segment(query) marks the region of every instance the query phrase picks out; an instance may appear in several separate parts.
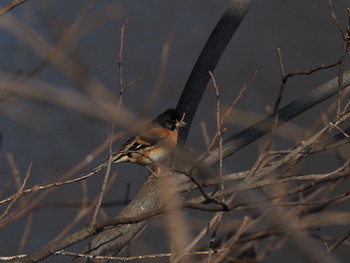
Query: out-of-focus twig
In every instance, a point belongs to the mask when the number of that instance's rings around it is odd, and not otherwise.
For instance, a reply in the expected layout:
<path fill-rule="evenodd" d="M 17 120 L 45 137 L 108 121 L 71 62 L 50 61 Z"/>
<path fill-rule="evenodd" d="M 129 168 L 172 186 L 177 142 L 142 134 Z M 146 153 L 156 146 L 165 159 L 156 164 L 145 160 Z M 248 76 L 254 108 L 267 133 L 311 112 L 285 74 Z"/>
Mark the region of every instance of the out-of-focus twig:
<path fill-rule="evenodd" d="M 25 2 L 29 0 L 13 0 L 1 8 L 0 9 L 0 16 L 1 16 L 10 11 L 14 8 L 20 5 L 21 4 L 25 3 Z"/>
<path fill-rule="evenodd" d="M 17 254 L 22 254 L 24 252 L 26 244 L 28 240 L 31 228 L 32 228 L 33 218 L 33 214 L 29 214 L 28 216 L 26 225 L 24 230 L 23 235 L 20 241 L 18 251 L 17 249 Z"/>
<path fill-rule="evenodd" d="M 155 101 L 161 89 L 166 71 L 168 60 L 170 48 L 173 37 L 175 30 L 175 24 L 172 24 L 170 28 L 167 36 L 163 44 L 162 49 L 161 58 L 158 75 L 157 76 L 156 82 L 149 98 L 143 107 L 140 114 L 141 116 L 145 114 L 148 111 Z"/>

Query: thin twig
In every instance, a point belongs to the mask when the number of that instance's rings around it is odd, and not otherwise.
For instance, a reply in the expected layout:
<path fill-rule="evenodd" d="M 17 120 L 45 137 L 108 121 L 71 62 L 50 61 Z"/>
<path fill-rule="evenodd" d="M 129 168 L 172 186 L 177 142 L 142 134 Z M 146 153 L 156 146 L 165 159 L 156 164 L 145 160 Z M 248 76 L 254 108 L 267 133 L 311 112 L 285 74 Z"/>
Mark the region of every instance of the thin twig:
<path fill-rule="evenodd" d="M 284 67 L 282 60 L 282 57 L 280 48 L 277 48 L 278 63 L 280 70 L 281 82 L 279 91 L 278 96 L 276 100 L 274 108 L 274 112 L 275 114 L 278 112 L 280 104 L 284 90 L 287 80 Z"/>
<path fill-rule="evenodd" d="M 120 46 L 118 56 L 118 65 L 119 83 L 119 95 L 121 96 L 124 91 L 125 88 L 123 84 L 123 75 L 122 60 L 123 56 L 124 40 L 125 31 L 126 27 L 131 21 L 130 17 L 129 19 L 128 17 L 121 28 L 120 33 Z"/>
<path fill-rule="evenodd" d="M 219 257 L 215 260 L 215 263 L 217 263 L 222 262 L 222 261 L 227 255 L 230 251 L 233 246 L 234 246 L 241 235 L 249 228 L 249 224 L 252 220 L 249 216 L 245 216 L 243 219 L 241 224 L 235 233 L 224 245 L 225 249 L 223 253 L 217 256 Z"/>
<path fill-rule="evenodd" d="M 328 5 L 331 18 L 338 28 L 339 31 L 342 36 L 343 39 L 345 39 L 344 31 L 342 26 L 338 20 L 334 12 L 333 4 L 332 0 L 328 0 Z"/>
<path fill-rule="evenodd" d="M 221 219 L 222 213 L 220 212 L 218 213 L 215 214 L 215 215 L 210 221 L 202 230 L 192 241 L 185 249 L 180 252 L 182 253 L 190 253 L 190 252 L 205 236 L 217 223 L 219 219 L 220 217 Z M 182 256 L 181 258 L 181 254 L 179 257 L 175 258 L 174 263 L 181 262 Z"/>
<path fill-rule="evenodd" d="M 250 171 L 246 178 L 247 181 L 251 181 L 259 178 L 254 178 L 254 176 L 258 170 L 263 168 L 264 165 L 268 160 L 265 159 L 267 155 L 270 150 L 275 137 L 275 134 L 278 126 L 279 118 L 279 111 L 280 105 L 287 80 L 287 78 L 285 78 L 285 71 L 284 66 L 282 60 L 280 49 L 278 47 L 277 52 L 278 59 L 278 63 L 280 70 L 280 72 L 281 82 L 278 95 L 275 104 L 273 114 L 274 114 L 273 119 L 273 123 L 269 137 L 264 145 L 258 158 L 250 170 Z"/>
<path fill-rule="evenodd" d="M 220 129 L 222 129 L 224 123 L 229 116 L 232 112 L 236 106 L 237 104 L 241 99 L 244 93 L 252 84 L 256 78 L 257 74 L 257 72 L 255 72 L 251 79 L 246 83 L 244 83 L 237 96 L 230 106 L 225 112 L 219 123 Z M 216 133 L 208 149 L 206 154 L 209 154 L 217 143 L 218 138 L 218 134 Z"/>
<path fill-rule="evenodd" d="M 21 197 L 21 193 L 23 192 L 24 187 L 25 187 L 31 172 L 32 164 L 34 163 L 30 162 L 28 167 L 26 175 L 22 183 L 22 184 L 15 195 L 14 194 L 14 198 L 10 201 L 12 201 L 6 208 L 5 210 L 0 217 L 0 221 L 5 217 L 17 200 Z"/>
<path fill-rule="evenodd" d="M 207 148 L 209 148 L 210 142 L 210 141 L 207 128 L 206 123 L 207 122 L 201 121 L 200 124 L 201 131 L 204 139 L 204 142 Z"/>
<path fill-rule="evenodd" d="M 169 30 L 165 40 L 162 46 L 161 58 L 159 67 L 159 71 L 157 75 L 157 78 L 150 96 L 149 98 L 143 107 L 140 113 L 141 116 L 145 114 L 150 108 L 154 103 L 161 89 L 164 79 L 168 62 L 170 47 L 174 35 L 175 29 L 175 23 L 172 23 Z"/>
<path fill-rule="evenodd" d="M 5 7 L 0 8 L 0 16 L 1 16 L 10 11 L 14 8 L 20 5 L 21 4 L 25 3 L 25 2 L 29 0 L 12 0 L 12 1 L 4 6 Z"/>
<path fill-rule="evenodd" d="M 213 202 L 218 204 L 222 206 L 226 211 L 230 211 L 231 209 L 228 204 L 224 201 L 220 200 L 216 198 L 212 195 L 209 195 L 202 186 L 199 180 L 198 181 L 195 177 L 188 173 L 185 173 L 185 175 L 189 177 L 191 180 L 197 187 L 201 193 L 205 200 Z M 222 180 L 220 179 L 219 179 L 220 181 Z"/>
<path fill-rule="evenodd" d="M 19 248 L 18 246 L 17 254 L 20 254 L 24 252 L 27 241 L 29 236 L 33 221 L 33 215 L 32 213 L 28 215 L 26 225 L 21 239 L 19 243 Z"/>
<path fill-rule="evenodd" d="M 221 181 L 220 182 L 220 189 L 223 190 L 224 188 L 224 184 L 222 178 L 222 171 L 223 167 L 222 166 L 223 162 L 222 153 L 222 140 L 223 142 L 222 134 L 222 124 L 220 114 L 221 114 L 220 103 L 220 99 L 219 90 L 217 86 L 216 81 L 211 71 L 209 71 L 209 73 L 213 82 L 213 84 L 216 94 L 216 134 L 214 139 L 218 137 L 219 143 L 219 177 Z"/>
<path fill-rule="evenodd" d="M 88 258 L 96 260 L 110 260 L 126 262 L 140 260 L 148 259 L 165 258 L 163 257 L 169 258 L 173 256 L 190 256 L 203 255 L 207 255 L 210 253 L 221 253 L 226 249 L 216 249 L 218 250 L 210 251 L 201 251 L 185 253 L 179 252 L 181 253 L 164 253 L 158 254 L 146 255 L 127 257 L 116 257 L 100 256 L 85 254 L 68 252 L 62 250 L 55 253 L 57 255 L 62 255 L 76 257 L 81 257 Z"/>
<path fill-rule="evenodd" d="M 7 198 L 0 201 L 0 206 L 4 204 L 22 196 L 42 190 L 44 190 L 70 184 L 84 180 L 92 176 L 98 172 L 94 171 L 92 171 L 92 172 L 86 175 L 79 177 L 75 179 L 60 182 L 48 183 L 50 184 L 45 184 L 38 186 L 34 186 L 33 188 L 25 189 L 24 189 L 13 195 Z"/>
<path fill-rule="evenodd" d="M 109 132 L 108 140 L 109 150 L 109 157 L 106 166 L 107 167 L 103 182 L 97 203 L 93 215 L 91 219 L 90 224 L 96 223 L 96 220 L 99 209 L 100 209 L 107 185 L 109 179 L 110 171 L 111 166 L 113 158 L 112 139 L 114 131 L 115 125 L 115 120 L 113 119 Z M 118 56 L 118 62 L 119 84 L 119 101 L 117 107 L 117 116 L 119 115 L 122 104 L 123 98 L 123 93 L 127 87 L 123 85 L 123 78 L 122 63 L 123 53 L 124 41 L 125 31 L 126 27 L 131 20 L 130 18 L 127 18 L 124 23 L 121 29 L 120 36 L 120 46 Z"/>
<path fill-rule="evenodd" d="M 21 186 L 21 184 L 20 171 L 18 169 L 12 153 L 8 153 L 7 155 L 6 153 L 7 160 L 9 164 L 12 171 L 12 176 L 17 188 L 17 190 L 19 190 Z"/>
<path fill-rule="evenodd" d="M 82 197 L 82 201 L 80 205 L 81 208 L 74 218 L 71 221 L 51 242 L 51 243 L 56 242 L 61 239 L 65 237 L 81 220 L 93 210 L 96 211 L 96 205 L 99 200 L 100 196 L 100 195 L 96 196 L 94 200 L 89 203 L 87 197 L 88 199 L 87 193 L 88 195 L 87 181 L 85 180 L 86 181 L 82 181 L 82 186 L 83 192 Z M 111 188 L 115 179 L 117 178 L 116 174 L 110 178 L 106 188 L 105 193 L 109 191 Z"/>
<path fill-rule="evenodd" d="M 342 89 L 343 83 L 343 76 L 345 68 L 345 58 L 349 48 L 350 42 L 349 30 L 345 31 L 338 20 L 334 12 L 334 10 L 332 0 L 328 0 L 328 4 L 331 18 L 336 25 L 337 26 L 342 38 L 342 49 L 339 68 L 338 75 L 338 86 L 337 107 L 336 115 L 340 115 L 341 111 Z M 348 10 L 348 18 L 350 18 L 350 13 Z M 350 20 L 347 28 L 348 30 L 350 25 Z"/>
<path fill-rule="evenodd" d="M 90 224 L 92 224 L 96 223 L 97 215 L 102 203 L 103 197 L 105 193 L 108 181 L 109 180 L 110 170 L 113 158 L 112 144 L 112 140 L 114 125 L 114 121 L 113 124 L 111 126 L 109 135 L 108 139 L 109 145 L 109 156 L 106 167 L 106 171 L 102 185 L 98 200 L 93 214 L 91 219 Z"/>
<path fill-rule="evenodd" d="M 315 263 L 316 263 L 320 261 L 325 257 L 330 254 L 345 241 L 350 237 L 350 230 L 348 230 L 347 234 L 346 234 L 338 240 L 331 246 L 329 248 L 327 245 L 326 250 L 326 252 L 316 260 L 312 262 Z"/>
<path fill-rule="evenodd" d="M 77 35 L 77 33 L 81 27 L 82 22 L 85 17 L 88 13 L 88 12 L 93 6 L 93 0 L 89 0 L 80 8 L 79 13 L 72 24 L 68 28 L 64 34 L 59 41 L 50 52 L 47 57 L 43 58 L 39 65 L 37 66 L 19 80 L 21 84 L 29 79 L 34 77 L 44 70 L 51 62 L 53 60 L 57 59 L 56 55 L 62 51 L 70 44 L 72 44 L 73 40 Z M 65 52 L 69 52 L 66 49 Z"/>

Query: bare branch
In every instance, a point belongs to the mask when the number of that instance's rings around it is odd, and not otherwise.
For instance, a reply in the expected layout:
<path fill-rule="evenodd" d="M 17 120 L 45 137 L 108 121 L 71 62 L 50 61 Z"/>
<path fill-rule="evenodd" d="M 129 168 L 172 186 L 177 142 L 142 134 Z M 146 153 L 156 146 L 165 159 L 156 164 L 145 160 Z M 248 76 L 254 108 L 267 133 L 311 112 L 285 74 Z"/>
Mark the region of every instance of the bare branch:
<path fill-rule="evenodd" d="M 249 9 L 252 0 L 231 0 L 228 7 L 223 15 L 220 19 L 203 48 L 198 58 L 188 79 L 177 105 L 177 110 L 181 113 L 186 113 L 185 121 L 188 125 L 180 131 L 180 137 L 183 142 L 186 141 L 195 113 L 206 87 L 210 79 L 208 72 L 213 72 L 227 45 Z"/>
<path fill-rule="evenodd" d="M 0 8 L 0 16 L 1 16 L 10 11 L 14 8 L 24 3 L 29 0 L 12 0 L 12 1 L 5 5 L 4 7 Z"/>

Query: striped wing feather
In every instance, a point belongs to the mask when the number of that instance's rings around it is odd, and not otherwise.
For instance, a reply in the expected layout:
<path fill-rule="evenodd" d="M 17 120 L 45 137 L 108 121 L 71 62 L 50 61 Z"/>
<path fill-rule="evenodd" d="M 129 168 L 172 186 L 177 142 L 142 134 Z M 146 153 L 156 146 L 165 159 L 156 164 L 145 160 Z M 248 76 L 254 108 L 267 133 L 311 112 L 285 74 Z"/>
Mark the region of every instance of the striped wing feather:
<path fill-rule="evenodd" d="M 113 163 L 117 163 L 127 161 L 131 158 L 134 151 L 144 150 L 148 148 L 155 147 L 159 144 L 164 143 L 165 139 L 169 137 L 172 133 L 172 131 L 160 127 L 156 127 L 151 129 L 148 131 L 138 136 L 134 136 L 125 142 L 118 151 L 114 154 Z"/>

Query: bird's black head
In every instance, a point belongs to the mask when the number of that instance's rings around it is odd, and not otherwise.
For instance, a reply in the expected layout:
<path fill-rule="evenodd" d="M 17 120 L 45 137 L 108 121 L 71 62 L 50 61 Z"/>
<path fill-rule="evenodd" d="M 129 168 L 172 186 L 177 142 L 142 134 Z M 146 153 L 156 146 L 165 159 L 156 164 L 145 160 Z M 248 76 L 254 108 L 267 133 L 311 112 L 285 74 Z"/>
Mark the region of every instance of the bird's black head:
<path fill-rule="evenodd" d="M 168 109 L 157 117 L 154 121 L 156 123 L 161 126 L 171 130 L 175 130 L 176 126 L 176 123 L 180 122 L 181 117 L 175 109 Z M 181 127 L 181 122 L 180 125 Z"/>

